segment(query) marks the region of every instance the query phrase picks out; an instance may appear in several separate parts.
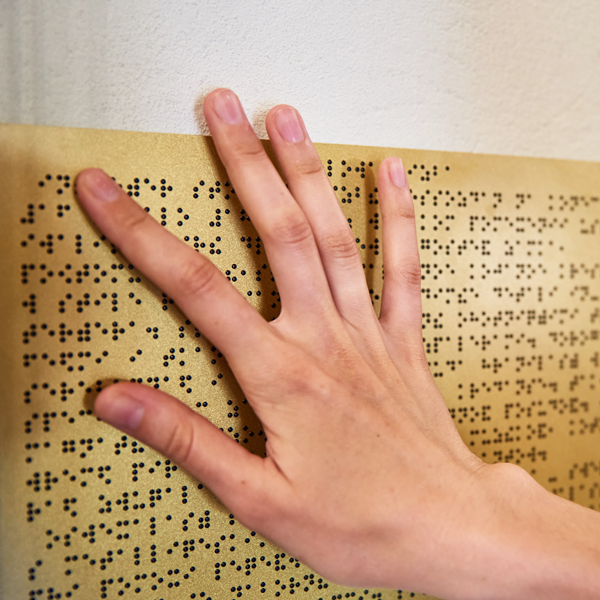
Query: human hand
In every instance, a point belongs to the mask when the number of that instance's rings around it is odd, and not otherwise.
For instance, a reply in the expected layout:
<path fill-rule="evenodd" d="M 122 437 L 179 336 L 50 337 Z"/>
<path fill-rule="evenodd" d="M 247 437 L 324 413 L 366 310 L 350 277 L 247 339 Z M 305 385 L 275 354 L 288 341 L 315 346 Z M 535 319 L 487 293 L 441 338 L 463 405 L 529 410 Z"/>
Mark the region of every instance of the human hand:
<path fill-rule="evenodd" d="M 161 452 L 206 484 L 237 517 L 241 523 L 267 537 L 316 571 L 336 582 L 356 586 L 407 588 L 449 597 L 485 597 L 486 574 L 480 558 L 486 533 L 497 539 L 501 524 L 491 516 L 500 504 L 498 491 L 513 474 L 510 467 L 485 465 L 467 449 L 456 430 L 428 368 L 422 342 L 420 272 L 412 199 L 401 160 L 388 157 L 379 168 L 378 186 L 383 225 L 385 276 L 380 318 L 374 312 L 356 243 L 298 113 L 292 107 L 276 106 L 267 116 L 267 131 L 289 187 L 284 184 L 255 135 L 236 96 L 230 90 L 215 90 L 205 99 L 204 112 L 220 156 L 239 197 L 263 241 L 282 301 L 281 315 L 266 323 L 210 261 L 169 234 L 100 170 L 86 170 L 77 178 L 77 194 L 85 210 L 127 259 L 170 296 L 203 334 L 221 350 L 267 434 L 266 459 L 253 455 L 196 412 L 161 391 L 132 383 L 118 383 L 100 393 L 94 410 L 104 420 Z"/>

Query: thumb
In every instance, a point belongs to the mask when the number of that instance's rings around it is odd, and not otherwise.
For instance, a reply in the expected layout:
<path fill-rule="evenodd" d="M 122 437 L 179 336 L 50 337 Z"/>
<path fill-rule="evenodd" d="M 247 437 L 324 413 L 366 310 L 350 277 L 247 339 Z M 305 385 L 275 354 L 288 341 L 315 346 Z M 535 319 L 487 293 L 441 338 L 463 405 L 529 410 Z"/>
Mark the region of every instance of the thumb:
<path fill-rule="evenodd" d="M 122 382 L 111 386 L 100 393 L 95 402 L 94 410 L 101 419 L 153 448 L 182 467 L 209 487 L 243 524 L 249 525 L 252 518 L 264 502 L 263 496 L 269 488 L 269 482 L 265 480 L 269 472 L 264 468 L 263 459 L 251 453 L 229 437 L 204 417 L 198 414 L 176 399 L 156 389 L 134 383 Z"/>

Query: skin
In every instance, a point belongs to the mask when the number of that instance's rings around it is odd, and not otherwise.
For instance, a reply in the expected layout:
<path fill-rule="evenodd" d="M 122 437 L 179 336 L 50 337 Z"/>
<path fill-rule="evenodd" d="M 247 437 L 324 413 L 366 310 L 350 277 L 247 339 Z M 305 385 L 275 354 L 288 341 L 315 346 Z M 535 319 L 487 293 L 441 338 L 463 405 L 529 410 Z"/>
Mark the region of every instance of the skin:
<path fill-rule="evenodd" d="M 267 114 L 266 127 L 289 188 L 284 184 L 262 148 L 233 91 L 218 88 L 205 98 L 204 112 L 220 156 L 239 197 L 265 245 L 282 303 L 281 315 L 271 323 L 264 320 L 206 257 L 185 246 L 156 222 L 103 172 L 92 168 L 79 174 L 76 191 L 83 208 L 126 258 L 176 301 L 189 318 L 223 353 L 268 437 L 266 459 L 253 455 L 200 415 L 159 390 L 132 383 L 119 383 L 101 392 L 94 405 L 98 416 L 173 460 L 208 486 L 243 524 L 267 537 L 308 566 L 333 581 L 351 586 L 411 589 L 449 599 L 600 598 L 600 515 L 549 494 L 520 468 L 509 464 L 486 465 L 471 453 L 460 438 L 430 372 L 422 343 L 420 270 L 413 204 L 401 160 L 392 156 L 382 163 L 378 176 L 386 272 L 380 318 L 374 312 L 356 244 L 299 114 L 290 106 L 278 105 Z"/>

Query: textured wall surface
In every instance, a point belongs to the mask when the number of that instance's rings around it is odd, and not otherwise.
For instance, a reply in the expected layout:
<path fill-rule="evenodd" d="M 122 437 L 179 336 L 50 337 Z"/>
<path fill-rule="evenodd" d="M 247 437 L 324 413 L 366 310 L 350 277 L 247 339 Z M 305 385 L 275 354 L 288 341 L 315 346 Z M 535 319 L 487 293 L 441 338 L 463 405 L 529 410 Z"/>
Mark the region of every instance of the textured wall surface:
<path fill-rule="evenodd" d="M 188 133 L 200 130 L 193 111 L 203 93 L 217 86 L 234 87 L 263 136 L 262 119 L 267 108 L 283 101 L 300 108 L 315 141 L 596 160 L 600 160 L 600 35 L 600 3 L 596 0 L 511 0 L 483 3 L 472 0 L 391 0 L 374 2 L 271 0 L 240 1 L 222 0 L 164 1 L 4 0 L 0 3 L 0 122 Z"/>

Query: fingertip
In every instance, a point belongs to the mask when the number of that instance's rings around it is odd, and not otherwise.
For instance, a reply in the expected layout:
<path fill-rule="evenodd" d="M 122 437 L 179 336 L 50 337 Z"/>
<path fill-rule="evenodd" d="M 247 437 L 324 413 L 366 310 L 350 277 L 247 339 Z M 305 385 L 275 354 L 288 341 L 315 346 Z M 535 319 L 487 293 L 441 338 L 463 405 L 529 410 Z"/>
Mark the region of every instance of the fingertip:
<path fill-rule="evenodd" d="M 101 169 L 97 168 L 89 168 L 80 172 L 77 176 L 75 182 L 75 188 L 77 196 L 85 200 L 89 198 L 106 202 L 112 202 L 120 197 L 121 189 L 109 175 Z"/>
<path fill-rule="evenodd" d="M 145 412 L 145 404 L 135 392 L 136 390 L 122 384 L 111 386 L 101 392 L 94 402 L 94 411 L 102 420 L 120 429 L 132 432 L 139 428 Z"/>
<path fill-rule="evenodd" d="M 212 102 L 212 101 L 216 95 L 222 92 L 227 92 L 234 93 L 231 89 L 224 87 L 220 87 L 212 90 L 206 95 L 204 100 L 204 104 Z"/>
<path fill-rule="evenodd" d="M 217 88 L 209 93 L 206 97 L 203 105 L 203 109 L 205 117 L 210 127 L 210 121 L 214 121 L 215 117 L 219 121 L 227 125 L 239 125 L 248 122 L 239 97 L 229 88 Z"/>
<path fill-rule="evenodd" d="M 406 171 L 404 167 L 403 162 L 399 157 L 391 156 L 384 159 L 380 166 L 380 176 L 382 173 L 382 168 L 385 177 L 395 186 L 401 188 L 407 188 L 407 180 Z"/>
<path fill-rule="evenodd" d="M 267 122 L 268 122 L 272 121 L 274 117 L 278 112 L 282 110 L 289 109 L 296 110 L 293 106 L 285 104 L 279 104 L 274 106 L 267 112 L 266 118 Z"/>

